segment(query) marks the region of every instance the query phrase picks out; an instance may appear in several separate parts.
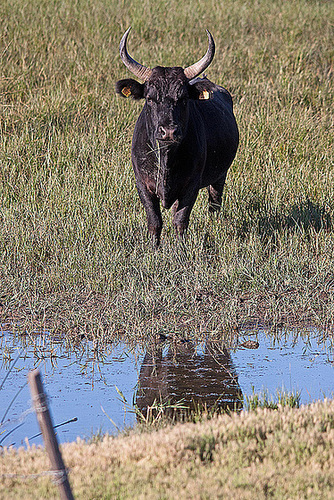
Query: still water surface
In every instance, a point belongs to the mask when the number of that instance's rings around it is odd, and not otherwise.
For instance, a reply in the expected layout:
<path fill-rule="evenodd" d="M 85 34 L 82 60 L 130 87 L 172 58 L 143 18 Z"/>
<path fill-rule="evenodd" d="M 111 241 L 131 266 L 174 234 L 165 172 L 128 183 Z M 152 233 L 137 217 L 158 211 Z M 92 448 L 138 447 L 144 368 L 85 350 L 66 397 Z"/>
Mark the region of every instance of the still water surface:
<path fill-rule="evenodd" d="M 233 350 L 217 349 L 215 344 L 205 343 L 196 346 L 190 343 L 180 344 L 175 350 L 165 346 L 151 353 L 127 351 L 122 344 L 103 354 L 103 359 L 97 360 L 92 345 L 86 344 L 85 348 L 69 354 L 60 344 L 52 343 L 52 347 L 41 340 L 33 345 L 20 341 L 9 333 L 0 333 L 0 423 L 0 445 L 23 445 L 27 436 L 31 444 L 42 444 L 42 437 L 34 437 L 39 431 L 35 415 L 31 409 L 30 394 L 27 382 L 28 371 L 36 366 L 40 369 L 55 425 L 77 417 L 76 421 L 57 428 L 58 441 L 63 442 L 75 440 L 77 436 L 88 438 L 99 431 L 112 433 L 136 422 L 135 414 L 131 411 L 134 401 L 144 414 L 148 405 L 160 396 L 173 401 L 182 400 L 182 404 L 190 404 L 193 399 L 211 406 L 215 401 L 222 407 L 240 405 L 240 395 L 251 395 L 253 390 L 258 393 L 266 389 L 273 395 L 279 389 L 301 391 L 301 403 L 305 404 L 334 395 L 334 369 L 333 346 L 323 341 L 317 332 L 305 339 L 293 334 L 281 335 L 279 341 L 260 329 L 251 339 L 258 342 L 258 347 L 254 349 L 239 347 Z M 121 400 L 116 387 L 123 393 L 127 406 Z"/>

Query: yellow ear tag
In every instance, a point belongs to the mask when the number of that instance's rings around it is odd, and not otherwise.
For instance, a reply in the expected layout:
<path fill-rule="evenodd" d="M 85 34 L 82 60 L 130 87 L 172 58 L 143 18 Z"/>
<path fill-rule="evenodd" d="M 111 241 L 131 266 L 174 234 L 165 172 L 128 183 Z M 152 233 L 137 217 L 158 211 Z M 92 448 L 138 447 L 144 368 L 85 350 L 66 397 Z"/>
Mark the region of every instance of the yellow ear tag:
<path fill-rule="evenodd" d="M 199 98 L 201 100 L 206 100 L 210 99 L 210 93 L 206 90 L 205 90 L 200 93 Z"/>
<path fill-rule="evenodd" d="M 122 92 L 122 93 L 125 97 L 129 97 L 131 95 L 131 91 L 129 87 L 124 87 L 121 92 Z"/>

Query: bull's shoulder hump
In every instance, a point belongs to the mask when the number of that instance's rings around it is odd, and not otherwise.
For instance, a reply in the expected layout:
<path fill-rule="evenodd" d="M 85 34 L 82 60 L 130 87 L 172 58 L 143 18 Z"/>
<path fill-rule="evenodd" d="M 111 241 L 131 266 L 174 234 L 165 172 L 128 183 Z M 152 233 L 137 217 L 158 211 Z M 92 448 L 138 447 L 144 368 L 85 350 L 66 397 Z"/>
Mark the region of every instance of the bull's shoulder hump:
<path fill-rule="evenodd" d="M 229 94 L 229 92 L 223 87 L 213 82 L 206 77 L 197 77 L 189 82 L 190 85 L 194 85 L 205 88 L 209 91 L 216 91 L 225 93 Z"/>
<path fill-rule="evenodd" d="M 227 103 L 232 104 L 232 97 L 228 90 L 221 86 L 211 81 L 206 77 L 200 78 L 199 77 L 189 81 L 190 85 L 196 84 L 197 88 L 199 88 L 210 93 L 212 97 L 221 101 L 225 101 Z"/>
<path fill-rule="evenodd" d="M 214 97 L 221 99 L 228 103 L 232 105 L 232 97 L 228 90 L 221 86 L 217 85 L 215 85 L 215 89 L 212 91 Z"/>

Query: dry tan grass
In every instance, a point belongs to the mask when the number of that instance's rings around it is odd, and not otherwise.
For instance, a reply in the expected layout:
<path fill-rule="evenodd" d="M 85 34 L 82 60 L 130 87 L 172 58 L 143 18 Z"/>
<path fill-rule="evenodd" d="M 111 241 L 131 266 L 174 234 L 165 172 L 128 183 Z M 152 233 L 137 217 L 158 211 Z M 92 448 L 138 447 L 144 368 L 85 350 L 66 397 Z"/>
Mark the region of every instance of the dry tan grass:
<path fill-rule="evenodd" d="M 199 499 L 206 498 L 231 498 L 254 499 L 269 498 L 331 498 L 334 486 L 334 401 L 327 401 L 295 410 L 283 408 L 277 411 L 262 410 L 230 416 L 226 415 L 198 424 L 181 424 L 154 432 L 134 433 L 117 437 L 105 436 L 102 441 L 90 444 L 80 441 L 63 445 L 62 450 L 65 462 L 71 471 L 70 478 L 75 497 L 81 499 L 106 498 L 136 498 L 140 499 L 173 498 Z M 0 457 L 1 479 L 0 498 L 16 499 L 57 498 L 57 493 L 49 478 L 25 479 L 5 477 L 9 474 L 34 474 L 48 469 L 48 460 L 43 449 L 33 447 L 28 450 L 5 450 Z"/>

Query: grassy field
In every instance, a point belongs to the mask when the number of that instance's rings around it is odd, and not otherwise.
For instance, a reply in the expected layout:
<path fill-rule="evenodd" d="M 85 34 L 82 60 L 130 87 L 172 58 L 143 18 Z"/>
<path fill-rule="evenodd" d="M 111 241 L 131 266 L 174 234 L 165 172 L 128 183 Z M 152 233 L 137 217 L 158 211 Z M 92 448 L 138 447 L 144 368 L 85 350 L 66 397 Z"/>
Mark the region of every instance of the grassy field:
<path fill-rule="evenodd" d="M 334 11 L 332 2 L 304 0 L 290 1 L 193 0 L 189 2 L 134 0 L 130 3 L 111 0 L 37 0 L 33 2 L 2 0 L 0 8 L 0 323 L 13 322 L 20 331 L 50 330 L 65 333 L 70 339 L 92 338 L 111 341 L 121 338 L 129 343 L 143 341 L 161 332 L 195 336 L 226 333 L 260 323 L 272 326 L 313 324 L 330 333 L 334 322 L 333 133 L 333 39 Z M 130 76 L 119 59 L 118 46 L 122 33 L 132 24 L 129 51 L 144 64 L 189 65 L 203 55 L 207 46 L 206 27 L 214 34 L 217 48 L 215 59 L 207 72 L 209 78 L 229 89 L 233 95 L 241 139 L 238 155 L 229 173 L 224 194 L 224 207 L 219 220 L 210 220 L 207 213 L 207 194 L 201 192 L 194 209 L 185 246 L 178 243 L 171 227 L 170 213 L 165 211 L 161 249 L 154 253 L 147 240 L 145 214 L 137 196 L 130 160 L 130 145 L 133 128 L 142 104 L 122 100 L 113 93 L 116 79 Z"/>
<path fill-rule="evenodd" d="M 122 340 L 127 344 L 143 344 L 160 333 L 194 338 L 211 335 L 227 342 L 240 330 L 266 325 L 274 329 L 312 325 L 333 336 L 334 323 L 334 195 L 333 141 L 334 3 L 323 0 L 224 0 L 192 1 L 113 0 L 1 0 L 0 11 L 0 326 L 22 333 L 49 331 L 65 335 L 69 343 L 91 338 L 100 344 Z M 178 425 L 148 434 L 134 433 L 91 443 L 71 443 L 62 447 L 76 498 L 178 498 L 241 498 L 332 498 L 334 465 L 333 450 L 334 407 L 331 401 L 299 409 L 260 410 L 230 416 L 226 415 L 197 424 Z M 118 50 L 120 38 L 129 25 L 133 27 L 129 43 L 130 54 L 147 65 L 189 65 L 202 56 L 207 49 L 206 27 L 214 34 L 217 54 L 206 75 L 232 92 L 242 142 L 227 179 L 220 218 L 208 218 L 207 193 L 202 191 L 194 208 L 186 241 L 178 242 L 172 229 L 170 212 L 165 210 L 161 249 L 153 251 L 147 237 L 145 214 L 136 191 L 130 159 L 131 136 L 142 103 L 128 102 L 115 95 L 115 81 L 130 76 L 120 61 Z M 48 467 L 43 449 L 0 453 L 0 498 L 56 498 L 56 490 L 47 476 L 32 480 L 8 475 L 39 474 Z"/>
<path fill-rule="evenodd" d="M 79 442 L 62 445 L 62 452 L 66 466 L 70 468 L 70 480 L 75 499 L 192 499 L 268 499 L 302 499 L 323 500 L 333 498 L 334 478 L 334 402 L 326 401 L 297 409 L 260 410 L 240 414 L 226 415 L 196 424 L 182 424 L 149 433 L 132 433 L 114 438 L 109 436 L 91 443 Z M 58 498 L 57 491 L 49 476 L 28 477 L 32 474 L 40 474 L 49 470 L 48 459 L 43 448 L 34 448 L 6 451 L 0 455 L 0 499 L 49 499 Z"/>

